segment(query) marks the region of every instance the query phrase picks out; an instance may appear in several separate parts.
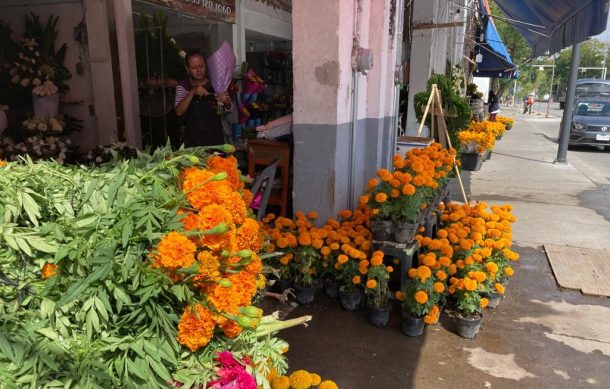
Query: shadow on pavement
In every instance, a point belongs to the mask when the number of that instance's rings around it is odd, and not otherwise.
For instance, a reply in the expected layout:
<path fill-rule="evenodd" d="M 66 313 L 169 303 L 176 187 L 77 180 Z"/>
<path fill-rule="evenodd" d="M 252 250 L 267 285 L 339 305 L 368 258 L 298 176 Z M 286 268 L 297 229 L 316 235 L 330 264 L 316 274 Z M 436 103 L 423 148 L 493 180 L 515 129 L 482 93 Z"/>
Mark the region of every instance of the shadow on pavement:
<path fill-rule="evenodd" d="M 585 207 L 594 211 L 603 217 L 605 220 L 610 222 L 610 186 L 605 185 L 593 190 L 589 190 L 581 192 L 578 196 L 579 201 L 581 206 Z"/>
<path fill-rule="evenodd" d="M 558 144 L 558 138 L 556 137 L 550 137 L 547 135 L 543 133 L 533 133 L 534 135 L 538 135 L 553 143 Z"/>

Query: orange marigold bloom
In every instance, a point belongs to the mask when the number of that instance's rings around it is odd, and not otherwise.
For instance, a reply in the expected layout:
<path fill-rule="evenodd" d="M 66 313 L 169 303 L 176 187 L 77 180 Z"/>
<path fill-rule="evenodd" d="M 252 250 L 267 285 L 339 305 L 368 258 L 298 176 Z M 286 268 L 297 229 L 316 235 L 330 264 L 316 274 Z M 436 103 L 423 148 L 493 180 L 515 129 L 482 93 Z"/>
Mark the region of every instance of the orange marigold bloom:
<path fill-rule="evenodd" d="M 507 266 L 504 270 L 504 274 L 507 276 L 513 276 L 514 272 L 513 268 L 509 266 Z"/>
<path fill-rule="evenodd" d="M 368 189 L 370 190 L 377 186 L 379 182 L 378 181 L 377 179 L 373 178 L 368 181 Z"/>
<path fill-rule="evenodd" d="M 393 268 L 392 266 L 388 266 L 387 265 L 386 270 L 388 273 L 392 273 L 394 269 Z"/>
<path fill-rule="evenodd" d="M 232 320 L 227 320 L 221 327 L 225 336 L 229 338 L 234 338 L 236 337 L 242 332 L 243 328 L 236 322 Z"/>
<path fill-rule="evenodd" d="M 188 201 L 195 209 L 200 209 L 209 204 L 221 204 L 225 198 L 234 192 L 227 180 L 217 181 L 209 181 L 216 174 L 208 170 L 190 167 L 183 171 L 183 180 L 182 189 L 185 194 Z"/>
<path fill-rule="evenodd" d="M 437 293 L 442 293 L 445 289 L 445 287 L 443 283 L 439 282 L 435 282 L 433 286 L 434 291 Z"/>
<path fill-rule="evenodd" d="M 181 220 L 184 225 L 184 229 L 188 231 L 195 229 L 198 227 L 198 222 L 197 215 L 191 212 L 186 212 L 180 211 L 179 214 L 183 215 L 182 219 Z"/>
<path fill-rule="evenodd" d="M 426 292 L 421 290 L 419 291 L 417 291 L 414 296 L 415 300 L 420 304 L 425 304 L 428 300 L 428 296 Z"/>
<path fill-rule="evenodd" d="M 201 275 L 209 278 L 213 280 L 220 279 L 220 271 L 219 273 L 220 264 L 217 257 L 208 251 L 202 251 L 198 253 L 197 257 L 199 265 L 199 269 L 198 270 Z"/>
<path fill-rule="evenodd" d="M 178 324 L 178 332 L 177 339 L 179 343 L 189 348 L 192 352 L 196 352 L 200 348 L 208 344 L 212 338 L 216 324 L 211 313 L 200 304 L 193 305 L 194 311 L 189 307 L 184 311 Z"/>
<path fill-rule="evenodd" d="M 343 254 L 342 254 L 337 257 L 337 262 L 341 264 L 347 263 L 348 259 L 347 255 Z"/>
<path fill-rule="evenodd" d="M 414 194 L 415 192 L 415 188 L 413 185 L 406 183 L 402 188 L 402 193 L 405 195 L 409 196 Z"/>
<path fill-rule="evenodd" d="M 417 269 L 415 268 L 410 268 L 408 271 L 408 275 L 411 279 L 416 277 L 418 273 Z"/>
<path fill-rule="evenodd" d="M 308 218 L 314 220 L 318 218 L 318 216 L 317 212 L 313 211 L 310 211 L 307 215 Z"/>
<path fill-rule="evenodd" d="M 386 201 L 387 199 L 387 194 L 383 193 L 384 192 L 380 192 L 375 195 L 375 201 L 379 203 L 382 203 Z"/>
<path fill-rule="evenodd" d="M 163 237 L 161 241 L 157 247 L 159 264 L 168 269 L 188 268 L 195 262 L 195 258 L 194 254 L 196 250 L 196 245 L 187 237 L 176 232 L 171 232 Z"/>
<path fill-rule="evenodd" d="M 423 283 L 425 280 L 431 276 L 431 271 L 429 267 L 427 266 L 419 266 L 417 269 L 417 275 Z"/>
<path fill-rule="evenodd" d="M 404 301 L 404 294 L 401 290 L 395 292 L 395 297 L 400 301 Z"/>
<path fill-rule="evenodd" d="M 217 312 L 237 314 L 241 296 L 237 293 L 237 289 L 239 286 L 234 284 L 229 287 L 225 287 L 215 283 L 205 284 L 203 289 L 208 301 L 214 308 Z M 240 272 L 239 275 L 246 272 Z M 257 283 L 254 279 L 254 285 Z"/>
<path fill-rule="evenodd" d="M 254 252 L 259 252 L 262 242 L 259 233 L 259 224 L 253 219 L 247 218 L 241 226 L 237 230 L 236 235 L 237 249 L 239 250 L 248 249 Z"/>
<path fill-rule="evenodd" d="M 366 287 L 369 289 L 374 289 L 377 285 L 377 281 L 374 279 L 368 279 L 366 283 Z"/>
<path fill-rule="evenodd" d="M 352 283 L 355 284 L 360 284 L 361 280 L 361 277 L 359 276 L 354 276 L 352 279 Z"/>
<path fill-rule="evenodd" d="M 379 266 L 383 264 L 383 257 L 375 256 L 373 256 L 370 262 L 372 266 Z"/>
<path fill-rule="evenodd" d="M 367 204 L 369 202 L 370 196 L 368 195 L 362 195 L 361 197 L 360 195 L 359 203 L 362 204 Z"/>
<path fill-rule="evenodd" d="M 483 298 L 480 299 L 479 303 L 479 307 L 482 308 L 486 308 L 488 305 L 489 304 L 489 300 L 488 299 L 483 297 Z"/>
<path fill-rule="evenodd" d="M 227 180 L 230 184 L 233 190 L 236 191 L 244 187 L 244 183 L 240 179 L 240 173 L 237 167 L 237 160 L 234 156 L 222 157 L 214 155 L 209 157 L 207 161 L 208 169 L 216 173 L 223 172 L 227 173 Z"/>
<path fill-rule="evenodd" d="M 433 315 L 429 314 L 428 314 L 423 317 L 423 319 L 424 323 L 430 325 L 435 324 L 437 321 L 437 317 Z"/>
<path fill-rule="evenodd" d="M 447 274 L 444 271 L 440 270 L 436 272 L 436 276 L 438 279 L 442 281 L 446 279 L 447 278 Z"/>
<path fill-rule="evenodd" d="M 496 291 L 500 294 L 504 294 L 505 292 L 505 287 L 501 284 L 496 282 L 494 286 Z"/>
<path fill-rule="evenodd" d="M 498 265 L 495 263 L 493 262 L 489 262 L 485 264 L 486 270 L 490 273 L 494 273 L 498 272 Z"/>
<path fill-rule="evenodd" d="M 291 388 L 294 389 L 309 389 L 312 385 L 312 377 L 310 373 L 304 370 L 297 370 L 289 376 Z"/>
<path fill-rule="evenodd" d="M 318 387 L 318 389 L 338 389 L 338 387 L 336 383 L 330 380 L 324 380 L 326 381 L 322 381 Z"/>
<path fill-rule="evenodd" d="M 324 257 L 325 256 L 329 255 L 331 251 L 330 247 L 326 246 L 325 246 L 321 248 L 321 253 Z"/>
<path fill-rule="evenodd" d="M 57 272 L 59 267 L 58 265 L 47 262 L 43 265 L 41 272 L 41 274 L 43 279 L 47 279 L 54 276 Z"/>
<path fill-rule="evenodd" d="M 398 198 L 400 195 L 400 191 L 397 189 L 392 189 L 391 192 L 390 196 L 393 198 Z"/>

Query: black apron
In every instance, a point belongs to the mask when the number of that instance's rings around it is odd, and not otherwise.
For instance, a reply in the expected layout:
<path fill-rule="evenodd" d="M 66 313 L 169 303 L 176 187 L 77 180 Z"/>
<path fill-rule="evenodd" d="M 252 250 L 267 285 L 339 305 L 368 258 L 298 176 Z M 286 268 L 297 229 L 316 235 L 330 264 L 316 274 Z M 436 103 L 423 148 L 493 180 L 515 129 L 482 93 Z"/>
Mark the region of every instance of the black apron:
<path fill-rule="evenodd" d="M 185 129 L 183 135 L 183 142 L 186 147 L 206 146 L 219 145 L 224 144 L 224 138 L 221 120 L 222 116 L 217 114 L 217 103 L 214 96 L 214 90 L 208 83 L 203 87 L 211 94 L 207 96 L 202 96 L 194 95 L 185 115 Z"/>

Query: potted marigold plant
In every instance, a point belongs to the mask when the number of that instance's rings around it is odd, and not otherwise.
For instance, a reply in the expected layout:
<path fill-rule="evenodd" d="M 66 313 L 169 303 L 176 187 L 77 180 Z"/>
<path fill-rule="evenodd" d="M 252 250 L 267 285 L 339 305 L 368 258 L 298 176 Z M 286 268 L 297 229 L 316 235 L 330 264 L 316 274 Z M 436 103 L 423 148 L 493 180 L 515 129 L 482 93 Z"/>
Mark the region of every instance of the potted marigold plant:
<path fill-rule="evenodd" d="M 368 269 L 369 261 L 363 260 L 359 262 L 357 260 L 349 258 L 346 254 L 338 254 L 337 261 L 335 268 L 337 271 L 337 279 L 340 285 L 339 290 L 340 303 L 345 310 L 352 311 L 358 308 L 362 300 L 362 276 L 368 274 Z"/>
<path fill-rule="evenodd" d="M 389 266 L 386 267 L 383 262 L 384 253 L 381 251 L 375 251 L 372 256 L 370 262 L 370 266 L 368 269 L 367 280 L 365 284 L 365 294 L 367 298 L 367 305 L 369 317 L 369 323 L 374 326 L 382 328 L 386 326 L 388 322 L 392 307 L 388 297 L 389 290 L 388 285 L 390 274 L 394 269 Z"/>
<path fill-rule="evenodd" d="M 445 290 L 444 283 L 436 279 L 432 271 L 428 266 L 423 265 L 409 270 L 409 279 L 403 288 L 397 292 L 396 296 L 401 302 L 402 307 L 401 316 L 403 333 L 408 336 L 420 336 L 423 332 L 424 324 L 433 324 L 437 322 L 440 311 L 438 305 L 441 295 Z"/>
<path fill-rule="evenodd" d="M 319 260 L 319 253 L 314 247 L 307 245 L 299 246 L 295 251 L 293 265 L 294 271 L 294 280 L 295 296 L 298 302 L 302 304 L 308 304 L 314 301 L 316 289 L 314 282 L 316 275 L 316 271 L 315 269 Z"/>
<path fill-rule="evenodd" d="M 372 213 L 371 222 L 371 231 L 373 235 L 373 239 L 381 241 L 392 241 L 393 227 L 392 213 L 393 209 L 393 200 L 390 196 L 393 189 L 390 182 L 393 178 L 392 173 L 385 169 L 380 169 L 377 174 L 382 179 L 380 180 L 374 178 L 368 181 L 368 193 L 360 197 L 360 204 L 366 204 Z"/>
<path fill-rule="evenodd" d="M 483 318 L 481 309 L 487 307 L 489 302 L 488 298 L 482 296 L 487 290 L 485 286 L 487 275 L 482 264 L 476 263 L 463 267 L 458 273 L 458 277 L 451 277 L 448 292 L 456 299 L 456 303 L 458 324 L 458 335 L 468 339 L 474 338 L 478 332 Z"/>

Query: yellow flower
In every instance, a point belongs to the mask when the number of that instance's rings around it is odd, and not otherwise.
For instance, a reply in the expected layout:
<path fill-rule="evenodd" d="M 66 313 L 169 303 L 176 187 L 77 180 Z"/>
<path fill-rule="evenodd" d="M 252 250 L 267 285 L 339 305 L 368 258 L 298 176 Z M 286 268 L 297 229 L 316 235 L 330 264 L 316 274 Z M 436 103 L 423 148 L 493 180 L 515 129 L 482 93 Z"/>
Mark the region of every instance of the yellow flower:
<path fill-rule="evenodd" d="M 387 200 L 387 196 L 385 193 L 381 192 L 380 192 L 375 195 L 375 201 L 379 203 L 382 203 L 386 201 Z"/>
<path fill-rule="evenodd" d="M 439 282 L 435 282 L 433 286 L 434 291 L 438 293 L 442 293 L 445 289 L 445 287 L 443 283 Z"/>
<path fill-rule="evenodd" d="M 47 279 L 54 276 L 57 273 L 58 267 L 59 269 L 58 265 L 47 262 L 43 265 L 41 273 L 43 279 Z"/>
<path fill-rule="evenodd" d="M 289 376 L 290 382 L 290 387 L 293 389 L 309 389 L 312 385 L 312 378 L 310 373 L 304 370 L 298 370 L 294 372 Z"/>
<path fill-rule="evenodd" d="M 509 276 L 513 276 L 514 272 L 513 268 L 509 266 L 504 269 L 504 273 L 505 275 L 511 277 Z"/>
<path fill-rule="evenodd" d="M 319 385 L 321 381 L 321 377 L 317 374 L 313 373 L 311 373 L 312 383 L 313 386 L 315 386 Z"/>
<path fill-rule="evenodd" d="M 326 381 L 322 381 L 318 387 L 318 389 L 338 389 L 338 387 L 336 383 L 330 380 L 324 380 Z"/>
<path fill-rule="evenodd" d="M 416 292 L 414 296 L 415 300 L 420 304 L 425 304 L 428 300 L 428 296 L 426 292 L 421 290 L 417 292 Z"/>
<path fill-rule="evenodd" d="M 481 298 L 479 304 L 480 308 L 486 308 L 488 306 L 489 302 L 490 301 L 486 298 Z"/>
<path fill-rule="evenodd" d="M 288 377 L 284 376 L 279 376 L 271 380 L 271 388 L 274 389 L 289 389 L 291 384 L 290 380 Z"/>
<path fill-rule="evenodd" d="M 501 284 L 496 282 L 494 286 L 496 291 L 500 294 L 504 294 L 505 292 L 505 287 Z"/>

